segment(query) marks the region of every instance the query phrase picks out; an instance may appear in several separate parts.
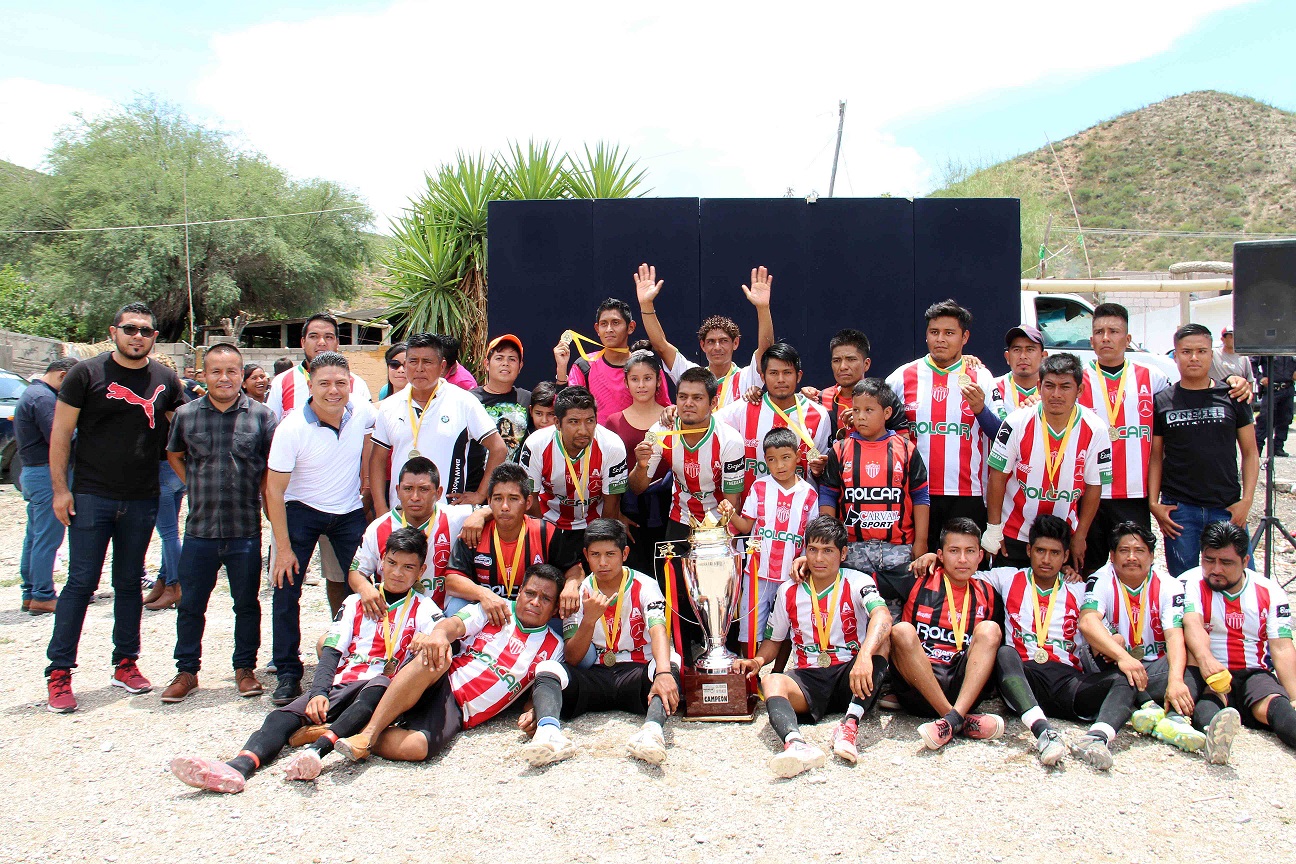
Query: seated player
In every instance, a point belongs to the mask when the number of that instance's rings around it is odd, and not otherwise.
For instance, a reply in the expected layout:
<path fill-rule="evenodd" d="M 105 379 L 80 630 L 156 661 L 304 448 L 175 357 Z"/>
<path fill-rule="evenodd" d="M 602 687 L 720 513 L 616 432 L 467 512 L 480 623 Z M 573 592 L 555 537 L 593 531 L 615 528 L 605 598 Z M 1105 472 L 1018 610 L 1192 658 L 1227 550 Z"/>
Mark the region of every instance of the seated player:
<path fill-rule="evenodd" d="M 856 742 L 859 720 L 874 706 L 888 667 L 886 641 L 892 618 L 869 575 L 841 568 L 847 553 L 847 534 L 840 521 L 822 515 L 810 521 L 805 530 L 806 581 L 781 584 L 765 635 L 755 658 L 735 660 L 735 670 L 754 676 L 776 658 L 789 638 L 796 667 L 784 674 L 772 673 L 763 678 L 762 686 L 771 725 L 785 747 L 769 761 L 770 770 L 778 777 L 788 778 L 824 764 L 825 753 L 805 741 L 799 727 L 800 721 L 819 723 L 827 714 L 845 711 L 846 716 L 833 733 L 833 753 L 853 765 L 858 757 Z"/>
<path fill-rule="evenodd" d="M 1191 715 L 1200 690 L 1196 680 L 1185 673 L 1187 658 L 1182 621 L 1184 601 L 1181 583 L 1152 569 L 1156 539 L 1147 529 L 1132 521 L 1116 525 L 1109 538 L 1110 562 L 1089 576 L 1078 626 L 1091 652 L 1091 664 L 1101 671 L 1116 670 L 1123 674 L 1115 679 L 1099 717 L 1087 734 L 1071 745 L 1073 753 L 1103 771 L 1112 765 L 1110 746 L 1118 730 L 1130 719 L 1136 731 L 1151 734 L 1189 752 L 1202 749 L 1206 738 L 1184 718 Z"/>
<path fill-rule="evenodd" d="M 493 622 L 480 604 L 473 604 L 439 622 L 429 635 L 419 635 L 411 649 L 419 654 L 398 671 L 364 729 L 337 742 L 337 750 L 355 762 L 366 759 L 372 754 L 394 761 L 423 761 L 436 757 L 458 732 L 485 723 L 514 702 L 530 687 L 538 670 L 549 668 L 564 679 L 562 639 L 547 626 L 556 613 L 564 575 L 551 565 L 539 564 L 527 568 L 516 601 L 508 601 L 508 615 L 503 624 Z"/>
<path fill-rule="evenodd" d="M 386 614 L 379 623 L 366 616 L 357 595 L 347 596 L 322 650 L 311 688 L 288 705 L 271 711 L 260 729 L 252 735 L 237 756 L 226 762 L 194 756 L 180 756 L 171 761 L 171 770 L 183 783 L 204 790 L 228 793 L 242 792 L 250 775 L 273 760 L 286 745 L 311 745 L 288 764 L 287 779 L 314 779 L 320 772 L 322 757 L 331 752 L 339 736 L 355 733 L 369 720 L 398 666 L 411 655 L 416 638 L 426 638 L 442 615 L 438 607 L 415 590 L 425 568 L 427 539 L 421 531 L 403 527 L 389 536 L 383 561 Z"/>
<path fill-rule="evenodd" d="M 935 565 L 927 575 L 913 578 L 899 621 L 892 626 L 890 656 L 896 672 L 892 677 L 895 698 L 906 711 L 917 716 L 933 716 L 939 719 L 921 725 L 918 730 L 926 747 L 939 750 L 958 733 L 973 739 L 992 739 L 1001 736 L 1005 725 L 999 715 L 970 713 L 986 695 L 1002 638 L 1002 606 L 990 583 L 973 579 L 983 556 L 977 524 L 967 517 L 948 519 L 941 531 Z"/>
<path fill-rule="evenodd" d="M 1245 568 L 1249 550 L 1246 530 L 1225 520 L 1207 525 L 1201 538 L 1201 566 L 1185 572 L 1184 636 L 1197 668 L 1189 673 L 1203 679 L 1202 695 L 1193 713 L 1194 726 L 1207 730 L 1205 748 L 1208 761 L 1219 765 L 1227 762 L 1231 742 L 1241 722 L 1252 728 L 1269 728 L 1290 748 L 1296 748 L 1296 709 L 1290 695 L 1296 692 L 1296 651 L 1293 647 L 1290 609 L 1287 595 L 1277 581 Z"/>
<path fill-rule="evenodd" d="M 584 532 L 585 557 L 592 574 L 581 584 L 581 606 L 564 622 L 566 677 L 546 669 L 537 672 L 532 708 L 524 713 L 518 724 L 533 737 L 521 753 L 536 768 L 573 754 L 574 745 L 562 734 L 560 722 L 591 712 L 617 710 L 647 717 L 643 726 L 628 742 L 628 755 L 652 764 L 661 764 L 667 757 L 662 726 L 679 705 L 679 656 L 672 653 L 667 635 L 664 597 L 654 579 L 624 566 L 629 554 L 626 527 L 618 521 L 604 518 L 592 520 Z M 577 664 L 591 654 L 594 664 L 584 669 Z"/>

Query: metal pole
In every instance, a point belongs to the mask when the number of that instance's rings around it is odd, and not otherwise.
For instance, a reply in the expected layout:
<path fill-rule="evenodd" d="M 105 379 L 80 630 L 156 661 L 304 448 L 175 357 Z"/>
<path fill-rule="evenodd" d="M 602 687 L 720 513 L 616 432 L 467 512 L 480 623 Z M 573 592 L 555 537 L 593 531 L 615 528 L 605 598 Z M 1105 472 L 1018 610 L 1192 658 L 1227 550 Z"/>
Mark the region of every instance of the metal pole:
<path fill-rule="evenodd" d="M 184 210 L 184 223 L 185 261 L 190 330 L 190 337 L 189 342 L 191 346 L 196 346 L 196 335 L 190 263 L 189 216 L 187 206 L 187 164 L 182 173 L 182 191 Z"/>
<path fill-rule="evenodd" d="M 844 116 L 847 102 L 843 100 L 839 102 L 839 121 L 836 140 L 836 144 L 832 167 L 828 197 L 832 197 L 834 192 L 838 161 L 840 154 L 844 123 Z"/>

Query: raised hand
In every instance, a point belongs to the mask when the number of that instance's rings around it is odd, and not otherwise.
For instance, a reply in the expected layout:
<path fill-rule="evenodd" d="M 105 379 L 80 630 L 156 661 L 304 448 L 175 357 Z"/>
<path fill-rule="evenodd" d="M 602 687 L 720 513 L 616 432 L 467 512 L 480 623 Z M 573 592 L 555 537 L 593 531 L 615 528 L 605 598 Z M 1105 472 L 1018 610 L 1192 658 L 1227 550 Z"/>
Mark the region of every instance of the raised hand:
<path fill-rule="evenodd" d="M 750 278 L 751 286 L 743 285 L 742 289 L 748 300 L 756 307 L 768 307 L 770 303 L 770 298 L 772 283 L 772 277 L 765 266 L 760 266 L 751 270 Z"/>
<path fill-rule="evenodd" d="M 657 280 L 655 267 L 644 263 L 639 266 L 634 276 L 637 299 L 641 309 L 651 309 L 655 300 L 665 282 Z"/>

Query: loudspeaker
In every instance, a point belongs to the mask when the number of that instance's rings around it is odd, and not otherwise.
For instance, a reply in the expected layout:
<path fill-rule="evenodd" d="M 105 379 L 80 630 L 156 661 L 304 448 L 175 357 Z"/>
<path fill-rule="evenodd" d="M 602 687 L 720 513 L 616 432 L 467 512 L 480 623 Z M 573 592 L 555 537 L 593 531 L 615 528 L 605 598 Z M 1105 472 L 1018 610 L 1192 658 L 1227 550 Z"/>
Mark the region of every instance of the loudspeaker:
<path fill-rule="evenodd" d="M 1233 256 L 1233 312 L 1235 349 L 1238 354 L 1259 355 L 1296 354 L 1296 240 L 1235 242 Z"/>

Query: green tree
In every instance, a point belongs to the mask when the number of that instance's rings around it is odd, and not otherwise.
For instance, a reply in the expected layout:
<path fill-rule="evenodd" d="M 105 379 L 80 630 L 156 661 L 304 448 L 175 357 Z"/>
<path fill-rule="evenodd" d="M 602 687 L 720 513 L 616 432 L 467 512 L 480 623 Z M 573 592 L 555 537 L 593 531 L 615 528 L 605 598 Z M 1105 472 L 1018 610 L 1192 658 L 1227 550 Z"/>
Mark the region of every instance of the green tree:
<path fill-rule="evenodd" d="M 0 268 L 0 328 L 26 334 L 71 341 L 77 338 L 77 321 L 69 311 L 56 309 L 37 288 L 20 277 L 19 271 L 15 266 L 7 264 Z"/>

